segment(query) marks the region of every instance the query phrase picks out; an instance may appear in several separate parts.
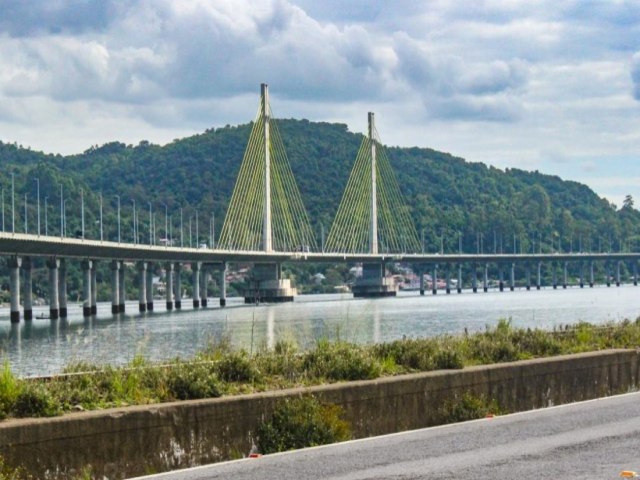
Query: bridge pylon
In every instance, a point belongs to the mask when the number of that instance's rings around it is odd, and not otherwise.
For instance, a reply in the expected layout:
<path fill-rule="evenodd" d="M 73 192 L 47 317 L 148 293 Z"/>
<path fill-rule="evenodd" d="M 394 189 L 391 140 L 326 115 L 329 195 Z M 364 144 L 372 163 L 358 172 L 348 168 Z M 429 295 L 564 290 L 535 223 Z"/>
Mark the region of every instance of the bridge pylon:
<path fill-rule="evenodd" d="M 219 248 L 235 252 L 260 251 L 267 253 L 279 252 L 310 251 L 315 249 L 316 243 L 310 223 L 288 161 L 283 142 L 270 108 L 267 84 L 261 84 L 260 106 L 253 125 L 218 243 Z M 289 279 L 282 278 L 280 264 L 270 262 L 256 265 L 253 269 L 244 295 L 246 303 L 290 301 L 297 293 Z"/>

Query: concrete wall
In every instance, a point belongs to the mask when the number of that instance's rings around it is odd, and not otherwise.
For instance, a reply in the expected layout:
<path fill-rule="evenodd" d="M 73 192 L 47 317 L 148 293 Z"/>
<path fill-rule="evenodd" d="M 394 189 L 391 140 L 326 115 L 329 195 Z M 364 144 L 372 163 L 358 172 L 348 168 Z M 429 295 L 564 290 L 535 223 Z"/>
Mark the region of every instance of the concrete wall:
<path fill-rule="evenodd" d="M 38 478 L 61 478 L 90 463 L 95 473 L 114 479 L 213 462 L 246 455 L 252 445 L 252 435 L 260 421 L 266 417 L 280 398 L 308 393 L 316 394 L 324 401 L 342 405 L 356 438 L 424 427 L 441 423 L 438 410 L 444 402 L 454 400 L 466 392 L 496 400 L 507 411 L 518 411 L 599 397 L 635 389 L 638 384 L 638 352 L 630 350 L 608 351 L 467 368 L 463 370 L 440 371 L 363 381 L 215 399 L 123 408 L 70 414 L 58 418 L 13 420 L 0 423 L 0 454 L 12 465 L 22 464 Z"/>

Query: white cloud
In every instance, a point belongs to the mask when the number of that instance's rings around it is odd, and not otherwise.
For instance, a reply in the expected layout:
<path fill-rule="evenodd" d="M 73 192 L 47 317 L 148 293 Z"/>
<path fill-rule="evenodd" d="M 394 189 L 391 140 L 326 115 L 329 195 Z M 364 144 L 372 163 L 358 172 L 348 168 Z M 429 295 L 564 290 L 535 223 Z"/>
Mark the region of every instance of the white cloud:
<path fill-rule="evenodd" d="M 364 131 L 366 110 L 376 110 L 382 139 L 392 144 L 429 146 L 500 166 L 533 168 L 570 177 L 583 168 L 587 158 L 595 176 L 618 165 L 630 177 L 640 176 L 638 162 L 621 162 L 618 158 L 636 158 L 640 149 L 640 5 L 634 1 L 543 0 L 539 2 L 492 0 L 462 2 L 455 0 L 368 0 L 311 2 L 307 0 L 132 0 L 56 0 L 52 2 L 0 0 L 0 130 L 4 139 L 55 152 L 82 151 L 90 145 L 110 140 L 163 142 L 216 125 L 249 121 L 256 111 L 258 86 L 263 81 L 271 85 L 273 109 L 277 115 L 346 122 L 353 130 Z"/>

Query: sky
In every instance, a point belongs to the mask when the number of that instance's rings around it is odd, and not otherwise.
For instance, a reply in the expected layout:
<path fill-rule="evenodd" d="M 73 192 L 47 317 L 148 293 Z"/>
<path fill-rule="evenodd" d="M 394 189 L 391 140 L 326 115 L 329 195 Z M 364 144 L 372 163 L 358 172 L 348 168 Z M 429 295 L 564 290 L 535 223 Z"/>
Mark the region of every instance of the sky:
<path fill-rule="evenodd" d="M 163 144 L 210 128 L 250 122 L 257 113 L 260 83 L 268 83 L 274 116 L 345 123 L 354 132 L 366 132 L 367 111 L 376 112 L 377 131 L 387 145 L 428 147 L 501 168 L 535 170 L 582 182 L 620 207 L 625 194 L 632 194 L 640 205 L 640 3 L 636 0 L 473 0 L 256 0 L 0 0 L 0 140 L 51 153 L 77 153 L 113 140 L 135 145 L 142 140 Z"/>

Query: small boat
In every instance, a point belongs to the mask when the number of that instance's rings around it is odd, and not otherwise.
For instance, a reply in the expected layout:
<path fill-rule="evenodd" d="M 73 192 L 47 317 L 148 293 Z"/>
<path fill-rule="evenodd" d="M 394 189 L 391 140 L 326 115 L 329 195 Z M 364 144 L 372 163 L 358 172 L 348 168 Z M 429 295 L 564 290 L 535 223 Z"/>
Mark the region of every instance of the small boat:
<path fill-rule="evenodd" d="M 50 315 L 46 315 L 45 313 L 41 313 L 35 318 L 38 319 L 49 319 L 51 318 Z"/>

